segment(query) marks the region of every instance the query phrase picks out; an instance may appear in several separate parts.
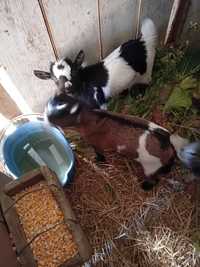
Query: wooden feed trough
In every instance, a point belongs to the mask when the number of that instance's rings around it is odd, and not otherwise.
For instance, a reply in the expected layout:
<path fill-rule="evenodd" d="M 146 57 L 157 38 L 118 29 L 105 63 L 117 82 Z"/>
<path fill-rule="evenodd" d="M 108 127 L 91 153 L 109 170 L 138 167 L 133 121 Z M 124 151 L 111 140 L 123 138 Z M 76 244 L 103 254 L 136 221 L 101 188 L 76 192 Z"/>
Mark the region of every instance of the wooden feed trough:
<path fill-rule="evenodd" d="M 91 249 L 86 237 L 82 231 L 80 226 L 77 222 L 68 200 L 67 200 L 55 174 L 46 167 L 43 167 L 38 170 L 31 172 L 17 180 L 7 184 L 1 194 L 1 201 L 2 211 L 16 247 L 17 256 L 22 266 L 32 267 L 36 266 L 41 267 L 61 267 L 76 266 L 87 261 L 91 254 Z"/>

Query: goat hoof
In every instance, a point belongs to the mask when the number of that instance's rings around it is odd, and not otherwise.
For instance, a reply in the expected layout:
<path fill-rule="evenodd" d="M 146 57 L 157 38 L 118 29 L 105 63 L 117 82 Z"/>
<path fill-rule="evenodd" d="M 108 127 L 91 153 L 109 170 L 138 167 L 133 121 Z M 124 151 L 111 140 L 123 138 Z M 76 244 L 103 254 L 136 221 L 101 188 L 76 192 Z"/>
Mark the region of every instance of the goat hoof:
<path fill-rule="evenodd" d="M 105 162 L 106 161 L 105 156 L 101 154 L 97 154 L 96 157 L 96 162 L 99 162 L 97 163 L 101 162 Z"/>
<path fill-rule="evenodd" d="M 132 98 L 137 98 L 135 99 L 143 98 L 145 94 L 147 86 L 146 84 L 138 84 L 134 86 L 133 86 L 130 91 L 130 94 Z"/>
<path fill-rule="evenodd" d="M 129 91 L 129 89 L 127 89 L 125 90 L 119 94 L 120 99 L 121 98 L 124 98 L 128 95 Z"/>
<path fill-rule="evenodd" d="M 143 181 L 141 186 L 144 191 L 148 191 L 153 189 L 153 187 L 157 185 L 159 181 L 157 180 L 159 179 L 156 179 L 152 180 L 147 180 Z"/>

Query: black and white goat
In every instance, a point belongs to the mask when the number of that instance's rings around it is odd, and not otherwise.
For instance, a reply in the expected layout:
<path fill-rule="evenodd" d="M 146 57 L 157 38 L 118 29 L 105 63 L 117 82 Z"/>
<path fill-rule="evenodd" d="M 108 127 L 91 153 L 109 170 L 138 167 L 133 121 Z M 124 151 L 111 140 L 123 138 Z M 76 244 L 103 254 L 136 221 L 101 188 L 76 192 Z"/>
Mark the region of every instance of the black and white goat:
<path fill-rule="evenodd" d="M 137 117 L 113 113 L 101 110 L 96 110 L 82 102 L 64 93 L 61 93 L 50 99 L 45 110 L 45 116 L 47 117 L 48 121 L 61 127 L 64 129 L 70 128 L 78 131 L 85 141 L 92 146 L 97 154 L 98 159 L 104 160 L 104 152 L 114 152 L 119 153 L 140 163 L 142 167 L 146 179 L 142 186 L 145 190 L 149 189 L 156 183 L 156 174 L 161 171 L 167 170 L 171 165 L 176 155 L 175 150 L 180 148 L 185 143 L 185 139 L 175 135 L 171 135 L 166 129 L 154 123 Z"/>
<path fill-rule="evenodd" d="M 141 31 L 141 36 L 137 39 L 128 41 L 117 48 L 103 60 L 96 64 L 83 67 L 82 65 L 84 60 L 84 52 L 80 51 L 73 63 L 69 58 L 62 59 L 51 64 L 50 68 L 50 72 L 35 70 L 34 73 L 39 79 L 53 79 L 60 90 L 64 90 L 74 95 L 79 97 L 93 107 L 104 109 L 106 106 L 106 100 L 111 97 L 116 96 L 128 88 L 135 84 L 149 84 L 151 80 L 153 64 L 154 64 L 155 53 L 157 38 L 157 34 L 155 26 L 151 19 L 145 19 L 142 24 Z"/>

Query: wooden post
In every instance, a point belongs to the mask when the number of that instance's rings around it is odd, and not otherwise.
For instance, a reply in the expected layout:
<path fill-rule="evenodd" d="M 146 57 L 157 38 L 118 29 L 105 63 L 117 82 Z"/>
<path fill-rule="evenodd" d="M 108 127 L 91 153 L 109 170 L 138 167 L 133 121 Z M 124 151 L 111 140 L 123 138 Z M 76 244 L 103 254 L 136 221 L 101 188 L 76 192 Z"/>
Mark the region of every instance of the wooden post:
<path fill-rule="evenodd" d="M 177 42 L 178 38 L 182 32 L 183 28 L 188 12 L 191 1 L 189 0 L 174 0 L 174 1 L 171 12 L 168 25 L 164 43 L 166 45 L 173 45 Z"/>

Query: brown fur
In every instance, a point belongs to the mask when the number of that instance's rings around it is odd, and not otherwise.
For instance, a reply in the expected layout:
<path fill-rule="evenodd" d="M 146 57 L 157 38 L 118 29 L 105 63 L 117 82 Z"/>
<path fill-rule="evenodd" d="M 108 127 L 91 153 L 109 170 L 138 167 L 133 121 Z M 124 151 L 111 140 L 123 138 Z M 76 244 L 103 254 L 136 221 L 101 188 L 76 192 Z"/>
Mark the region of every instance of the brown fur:
<path fill-rule="evenodd" d="M 139 146 L 139 139 L 142 134 L 146 131 L 142 128 L 135 128 L 134 125 L 135 122 L 134 117 L 129 116 L 125 116 L 125 118 L 130 122 L 126 124 L 121 124 L 120 121 L 114 120 L 112 118 L 106 117 L 101 118 L 98 114 L 99 112 L 84 110 L 84 108 L 80 114 L 79 120 L 79 126 L 77 129 L 80 133 L 83 138 L 99 152 L 103 154 L 105 152 L 117 152 L 121 154 L 129 157 L 132 159 L 136 159 L 138 156 L 137 150 Z M 175 154 L 172 144 L 163 150 L 158 138 L 152 133 L 148 135 L 147 141 L 147 145 L 146 149 L 150 154 L 159 158 L 164 165 L 167 164 L 172 157 L 176 155 Z M 148 121 L 141 119 L 137 118 L 137 122 L 140 122 L 145 125 L 148 125 Z M 117 115 L 119 117 L 123 119 L 125 115 Z M 121 147 L 121 151 L 119 151 L 119 147 Z"/>
<path fill-rule="evenodd" d="M 157 157 L 160 158 L 161 161 L 163 165 L 169 164 L 168 163 L 171 159 L 175 157 L 176 154 L 174 149 L 172 145 L 169 146 L 165 149 L 161 149 L 160 146 L 158 139 L 157 139 L 152 135 L 148 135 L 147 140 L 147 144 L 146 148 L 148 152 L 152 155 Z"/>

